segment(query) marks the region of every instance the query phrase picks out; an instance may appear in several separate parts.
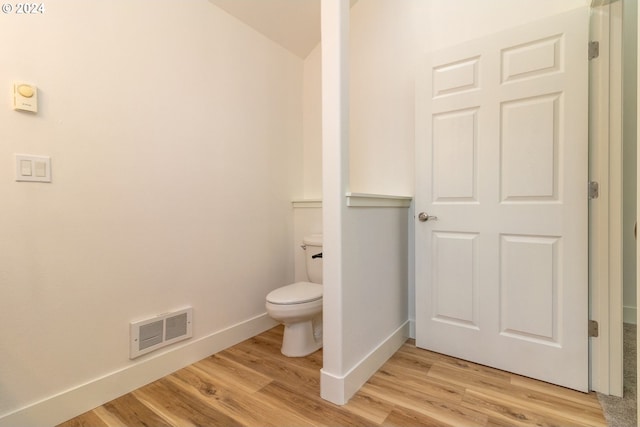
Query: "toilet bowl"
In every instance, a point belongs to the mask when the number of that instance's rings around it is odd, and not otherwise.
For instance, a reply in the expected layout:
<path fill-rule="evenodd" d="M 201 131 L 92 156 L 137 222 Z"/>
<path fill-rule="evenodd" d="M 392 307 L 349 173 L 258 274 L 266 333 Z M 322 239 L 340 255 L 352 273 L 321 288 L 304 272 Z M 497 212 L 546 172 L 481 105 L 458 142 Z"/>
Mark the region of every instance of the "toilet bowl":
<path fill-rule="evenodd" d="M 302 281 L 281 287 L 270 292 L 266 298 L 266 309 L 270 317 L 285 325 L 281 352 L 287 357 L 301 357 L 311 354 L 322 347 L 322 287 L 321 283 L 322 277 L 322 235 L 313 235 L 304 238 L 305 262 L 307 275 L 310 281 Z"/>

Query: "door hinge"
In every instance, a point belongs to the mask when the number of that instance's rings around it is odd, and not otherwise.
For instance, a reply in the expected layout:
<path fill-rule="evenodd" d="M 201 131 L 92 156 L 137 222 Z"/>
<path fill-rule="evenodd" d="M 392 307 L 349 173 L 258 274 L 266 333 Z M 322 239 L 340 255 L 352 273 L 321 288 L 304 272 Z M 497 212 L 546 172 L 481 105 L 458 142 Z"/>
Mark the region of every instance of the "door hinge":
<path fill-rule="evenodd" d="M 598 328 L 598 322 L 594 320 L 589 320 L 588 329 L 588 337 L 598 337 L 599 333 Z"/>
<path fill-rule="evenodd" d="M 588 190 L 588 198 L 591 199 L 595 199 L 599 197 L 599 183 L 595 181 L 589 181 Z"/>
<path fill-rule="evenodd" d="M 589 60 L 600 57 L 599 56 L 599 42 L 597 41 L 590 41 L 588 47 L 588 58 Z"/>

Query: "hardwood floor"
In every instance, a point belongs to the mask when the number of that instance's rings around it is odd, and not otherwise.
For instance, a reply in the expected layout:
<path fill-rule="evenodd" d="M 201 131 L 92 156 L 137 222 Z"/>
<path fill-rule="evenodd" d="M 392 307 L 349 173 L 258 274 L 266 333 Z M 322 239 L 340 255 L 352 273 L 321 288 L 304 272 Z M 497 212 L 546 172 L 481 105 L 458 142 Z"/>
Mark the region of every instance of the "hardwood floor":
<path fill-rule="evenodd" d="M 586 394 L 419 349 L 409 340 L 362 388 L 345 406 L 337 406 L 319 398 L 319 371 L 322 365 L 322 350 L 304 358 L 286 358 L 279 351 L 283 327 L 277 327 L 185 368 L 64 423 L 59 427 L 169 426 L 500 426 L 607 426 L 595 393 Z"/>

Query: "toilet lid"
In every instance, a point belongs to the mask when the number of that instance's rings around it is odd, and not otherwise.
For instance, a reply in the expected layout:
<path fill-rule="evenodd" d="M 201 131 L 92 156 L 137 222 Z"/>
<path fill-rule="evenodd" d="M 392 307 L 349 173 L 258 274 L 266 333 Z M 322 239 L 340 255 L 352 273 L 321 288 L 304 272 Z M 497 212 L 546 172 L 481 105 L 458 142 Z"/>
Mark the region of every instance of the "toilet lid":
<path fill-rule="evenodd" d="M 274 304 L 296 304 L 314 301 L 322 298 L 323 292 L 322 285 L 308 282 L 299 282 L 282 287 L 272 291 L 267 296 L 267 301 Z"/>

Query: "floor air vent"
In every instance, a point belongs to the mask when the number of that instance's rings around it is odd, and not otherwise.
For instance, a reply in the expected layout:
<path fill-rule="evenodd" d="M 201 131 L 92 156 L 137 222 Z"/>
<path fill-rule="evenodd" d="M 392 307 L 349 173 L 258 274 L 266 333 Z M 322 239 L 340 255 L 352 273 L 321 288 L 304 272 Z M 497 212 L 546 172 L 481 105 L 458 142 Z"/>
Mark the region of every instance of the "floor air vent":
<path fill-rule="evenodd" d="M 184 309 L 159 315 L 151 318 L 130 323 L 130 360 L 142 355 L 174 343 L 192 337 L 192 307 Z"/>

